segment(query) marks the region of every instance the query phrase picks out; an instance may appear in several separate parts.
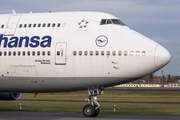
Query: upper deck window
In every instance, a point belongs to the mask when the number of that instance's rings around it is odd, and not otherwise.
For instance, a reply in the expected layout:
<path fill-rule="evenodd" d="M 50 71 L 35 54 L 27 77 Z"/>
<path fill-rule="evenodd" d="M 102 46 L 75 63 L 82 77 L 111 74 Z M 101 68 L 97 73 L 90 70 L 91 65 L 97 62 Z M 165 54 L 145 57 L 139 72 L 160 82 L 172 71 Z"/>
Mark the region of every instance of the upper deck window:
<path fill-rule="evenodd" d="M 22 24 L 20 24 L 19 27 L 20 29 L 22 26 Z"/>
<path fill-rule="evenodd" d="M 126 25 L 118 19 L 102 19 L 100 25 L 111 24 L 124 25 Z"/>
<path fill-rule="evenodd" d="M 24 28 L 28 27 L 27 26 L 27 24 L 24 24 Z"/>
<path fill-rule="evenodd" d="M 1 28 L 4 28 L 4 25 L 2 25 Z"/>

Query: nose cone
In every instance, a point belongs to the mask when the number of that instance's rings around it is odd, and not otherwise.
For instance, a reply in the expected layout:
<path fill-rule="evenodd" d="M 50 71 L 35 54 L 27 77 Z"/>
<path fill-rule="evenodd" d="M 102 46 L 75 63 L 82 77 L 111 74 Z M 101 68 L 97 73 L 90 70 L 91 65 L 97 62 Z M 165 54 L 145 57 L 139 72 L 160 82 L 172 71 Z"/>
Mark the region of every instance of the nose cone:
<path fill-rule="evenodd" d="M 157 69 L 159 69 L 163 67 L 168 64 L 171 58 L 171 55 L 170 54 L 165 48 L 158 44 L 156 47 L 155 54 L 155 65 Z"/>

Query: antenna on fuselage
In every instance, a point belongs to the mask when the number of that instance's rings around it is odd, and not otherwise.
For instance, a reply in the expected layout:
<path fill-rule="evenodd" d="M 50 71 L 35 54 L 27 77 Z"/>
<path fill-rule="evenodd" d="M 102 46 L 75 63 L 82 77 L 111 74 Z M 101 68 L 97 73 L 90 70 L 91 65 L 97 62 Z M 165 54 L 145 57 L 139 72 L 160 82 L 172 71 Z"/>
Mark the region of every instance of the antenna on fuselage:
<path fill-rule="evenodd" d="M 16 12 L 12 9 L 13 14 L 16 14 Z"/>

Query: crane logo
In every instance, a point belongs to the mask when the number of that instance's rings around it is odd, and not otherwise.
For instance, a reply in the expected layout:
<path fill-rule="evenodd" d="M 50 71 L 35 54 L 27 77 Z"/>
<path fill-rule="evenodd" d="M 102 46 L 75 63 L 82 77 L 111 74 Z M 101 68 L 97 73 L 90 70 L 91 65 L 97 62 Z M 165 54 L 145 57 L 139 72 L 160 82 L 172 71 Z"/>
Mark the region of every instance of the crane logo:
<path fill-rule="evenodd" d="M 95 41 L 97 46 L 102 47 L 106 46 L 108 42 L 108 38 L 106 36 L 102 35 L 100 37 L 99 35 L 96 39 L 96 41 Z"/>

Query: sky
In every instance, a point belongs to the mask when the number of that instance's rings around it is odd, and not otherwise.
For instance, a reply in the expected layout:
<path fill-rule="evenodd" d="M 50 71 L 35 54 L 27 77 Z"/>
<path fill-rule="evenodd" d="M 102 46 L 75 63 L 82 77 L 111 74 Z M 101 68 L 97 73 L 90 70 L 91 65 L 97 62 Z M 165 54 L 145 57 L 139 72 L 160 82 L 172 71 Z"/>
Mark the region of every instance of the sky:
<path fill-rule="evenodd" d="M 180 76 L 180 50 L 178 49 L 180 45 L 180 0 L 1 0 L 0 9 L 0 14 L 11 14 L 13 9 L 18 13 L 28 13 L 33 10 L 35 13 L 52 11 L 52 12 L 75 11 L 94 11 L 105 12 L 113 15 L 117 17 L 122 21 L 129 27 L 146 36 L 157 42 L 166 48 L 170 52 L 171 56 L 171 60 L 169 64 L 162 69 L 164 71 L 164 75 L 171 75 Z M 161 70 L 155 74 L 157 75 L 161 75 Z"/>

